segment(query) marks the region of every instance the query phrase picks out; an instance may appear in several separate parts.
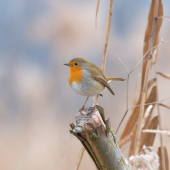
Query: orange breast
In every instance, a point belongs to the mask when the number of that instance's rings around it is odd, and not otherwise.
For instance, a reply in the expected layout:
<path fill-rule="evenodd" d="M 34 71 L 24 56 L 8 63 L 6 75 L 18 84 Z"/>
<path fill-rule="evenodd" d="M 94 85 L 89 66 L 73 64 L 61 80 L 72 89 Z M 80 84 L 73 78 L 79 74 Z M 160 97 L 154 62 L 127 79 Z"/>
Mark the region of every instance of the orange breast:
<path fill-rule="evenodd" d="M 83 82 L 83 76 L 82 72 L 83 68 L 80 68 L 70 67 L 69 83 L 70 85 L 71 86 L 73 82 L 76 82 L 78 85 L 82 80 Z"/>

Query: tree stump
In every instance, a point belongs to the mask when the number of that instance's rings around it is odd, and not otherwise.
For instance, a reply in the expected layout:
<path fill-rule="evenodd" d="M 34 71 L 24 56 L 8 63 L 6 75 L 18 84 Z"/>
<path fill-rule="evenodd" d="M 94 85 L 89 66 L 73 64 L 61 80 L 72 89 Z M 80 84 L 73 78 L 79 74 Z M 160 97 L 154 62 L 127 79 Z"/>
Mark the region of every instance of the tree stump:
<path fill-rule="evenodd" d="M 99 107 L 101 106 L 96 106 L 96 108 L 94 107 L 87 108 L 78 112 L 75 117 L 76 121 L 76 127 L 73 123 L 69 125 L 73 128 L 70 130 L 71 134 L 72 134 L 78 138 L 87 151 L 99 170 L 130 170 L 130 168 L 126 163 L 121 151 L 118 146 L 116 140 L 116 138 L 113 132 L 112 132 L 109 119 L 105 121 L 103 108 Z"/>

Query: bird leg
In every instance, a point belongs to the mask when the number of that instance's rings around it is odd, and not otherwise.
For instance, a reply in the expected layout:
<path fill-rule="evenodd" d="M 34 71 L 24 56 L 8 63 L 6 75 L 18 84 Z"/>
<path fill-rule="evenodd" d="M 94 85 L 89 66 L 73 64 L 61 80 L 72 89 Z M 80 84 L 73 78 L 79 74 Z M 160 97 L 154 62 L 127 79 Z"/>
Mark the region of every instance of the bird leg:
<path fill-rule="evenodd" d="M 89 97 L 88 96 L 83 106 L 80 110 L 80 111 L 85 109 L 85 106 Z M 97 94 L 97 98 L 96 101 L 97 103 L 98 96 L 104 97 L 103 96 L 102 94 Z M 96 104 L 96 102 L 94 105 L 95 108 Z"/>
<path fill-rule="evenodd" d="M 85 104 L 86 104 L 89 97 L 88 96 L 81 110 L 84 110 L 85 108 Z"/>
<path fill-rule="evenodd" d="M 102 94 L 97 94 L 97 97 L 95 102 L 94 107 L 96 107 L 97 99 L 98 101 L 98 96 L 104 97 L 103 96 Z"/>

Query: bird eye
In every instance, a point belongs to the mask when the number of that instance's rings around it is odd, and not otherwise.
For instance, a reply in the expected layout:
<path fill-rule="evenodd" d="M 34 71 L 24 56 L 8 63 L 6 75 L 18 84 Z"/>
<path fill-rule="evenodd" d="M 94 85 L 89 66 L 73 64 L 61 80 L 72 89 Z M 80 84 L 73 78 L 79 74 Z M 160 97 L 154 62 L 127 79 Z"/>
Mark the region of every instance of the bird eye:
<path fill-rule="evenodd" d="M 73 64 L 77 66 L 79 64 L 77 62 Z"/>

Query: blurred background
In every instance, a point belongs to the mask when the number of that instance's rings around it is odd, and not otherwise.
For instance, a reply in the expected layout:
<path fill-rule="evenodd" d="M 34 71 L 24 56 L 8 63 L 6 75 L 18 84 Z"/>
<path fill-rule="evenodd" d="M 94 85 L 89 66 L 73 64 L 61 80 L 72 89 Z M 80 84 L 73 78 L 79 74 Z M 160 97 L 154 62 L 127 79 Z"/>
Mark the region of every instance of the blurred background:
<path fill-rule="evenodd" d="M 99 11 L 97 21 L 97 29 L 95 29 L 95 14 L 97 1 L 85 0 L 74 1 L 64 0 L 1 0 L 0 5 L 0 170 L 63 170 L 74 169 L 81 147 L 80 142 L 73 136 L 69 132 L 69 124 L 75 121 L 74 116 L 82 106 L 86 98 L 75 94 L 71 89 L 68 83 L 69 68 L 62 64 L 69 62 L 72 58 L 81 57 L 90 61 L 101 67 L 103 54 L 107 21 L 109 5 L 109 1 L 100 1 Z M 109 39 L 106 67 L 105 72 L 107 76 L 116 77 L 127 78 L 127 73 L 124 67 L 117 58 L 120 58 L 125 63 L 129 70 L 133 69 L 142 56 L 144 35 L 147 23 L 148 12 L 150 7 L 150 0 L 142 0 L 138 1 L 134 0 L 128 1 L 114 1 L 113 8 L 113 14 Z M 111 82 L 111 86 L 116 95 L 113 97 L 107 89 L 103 93 L 104 97 L 98 99 L 98 104 L 104 108 L 106 117 L 111 119 L 113 129 L 116 129 L 126 110 L 126 82 Z M 170 73 L 170 43 L 163 43 L 159 48 L 159 62 L 158 71 L 166 73 Z M 170 81 L 159 76 L 158 87 L 159 85 L 159 99 L 163 99 L 170 96 Z M 129 92 L 129 107 L 132 107 L 135 86 L 137 78 L 141 71 L 141 66 L 130 75 Z M 160 37 L 170 41 L 170 22 L 165 20 L 161 28 Z M 79 170 L 96 169 L 86 152 Z M 163 128 L 170 129 L 169 121 L 170 117 L 169 110 L 161 108 L 162 122 Z M 170 1 L 163 0 L 164 15 L 170 15 Z M 131 112 L 130 110 L 117 135 L 118 140 Z M 169 138 L 163 135 L 164 143 L 170 153 Z M 122 152 L 126 155 L 129 146 L 122 147 Z M 93 100 L 92 97 L 88 102 L 87 106 L 92 106 Z M 160 143 L 158 138 L 153 146 L 157 147 Z M 170 99 L 163 102 L 170 107 Z M 155 74 L 151 72 L 151 77 Z"/>

